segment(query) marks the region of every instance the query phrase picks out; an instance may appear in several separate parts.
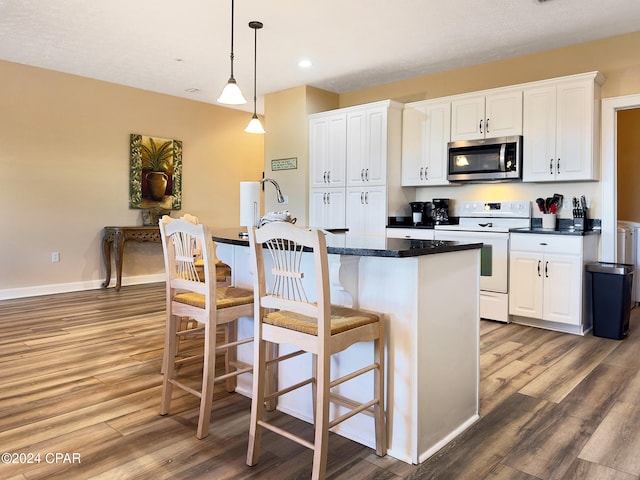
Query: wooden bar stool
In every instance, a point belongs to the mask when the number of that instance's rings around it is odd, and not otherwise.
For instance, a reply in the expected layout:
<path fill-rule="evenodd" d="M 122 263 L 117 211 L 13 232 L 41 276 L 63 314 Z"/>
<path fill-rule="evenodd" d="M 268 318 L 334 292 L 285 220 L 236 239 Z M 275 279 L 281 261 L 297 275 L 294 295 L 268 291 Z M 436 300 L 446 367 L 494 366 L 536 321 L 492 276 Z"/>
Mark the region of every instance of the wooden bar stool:
<path fill-rule="evenodd" d="M 173 385 L 177 386 L 201 398 L 197 432 L 197 437 L 201 439 L 208 435 L 212 405 L 214 381 L 233 382 L 238 374 L 252 372 L 252 365 L 235 362 L 235 350 L 239 345 L 251 342 L 252 338 L 237 340 L 234 335 L 227 335 L 223 344 L 216 346 L 216 334 L 218 326 L 228 326 L 230 330 L 239 317 L 253 315 L 253 292 L 246 289 L 217 286 L 213 249 L 210 231 L 206 226 L 179 219 L 159 223 L 163 247 L 166 275 L 166 316 L 165 339 L 162 370 L 164 374 L 160 412 L 163 416 L 169 413 Z M 181 329 L 184 316 L 196 320 L 204 334 L 204 352 L 184 358 L 179 357 L 177 347 L 180 338 L 199 329 Z M 176 367 L 195 362 L 203 362 L 202 384 L 200 390 L 191 387 L 177 377 Z M 223 375 L 215 377 L 216 352 L 224 351 L 230 359 Z M 200 278 L 194 266 L 196 245 L 201 246 L 204 278 Z M 236 383 L 226 383 L 228 389 L 234 387 Z"/>
<path fill-rule="evenodd" d="M 254 227 L 249 229 L 249 240 L 255 269 L 254 280 L 254 368 L 251 417 L 247 458 L 247 464 L 252 466 L 258 463 L 262 429 L 266 428 L 313 450 L 312 479 L 324 478 L 326 469 L 329 429 L 358 413 L 372 414 L 375 421 L 376 452 L 380 457 L 386 454 L 386 431 L 384 405 L 384 353 L 385 337 L 384 320 L 380 315 L 344 307 L 335 307 L 330 304 L 329 280 L 326 241 L 322 231 L 304 229 L 287 222 L 272 222 L 258 229 Z M 265 402 L 312 383 L 315 420 L 315 436 L 313 444 L 264 420 Z M 264 382 L 267 378 L 268 366 L 305 353 L 312 353 L 312 377 L 293 386 L 279 387 L 278 391 L 265 396 Z M 344 350 L 355 342 L 373 341 L 374 357 L 370 365 L 331 381 L 330 376 L 331 355 Z M 372 400 L 364 403 L 334 396 L 330 389 L 373 370 Z M 300 350 L 270 360 L 266 353 L 267 342 L 291 344 Z M 329 417 L 331 401 L 352 409 L 332 421 Z M 315 283 L 315 298 L 309 299 L 303 283 L 304 277 Z M 271 272 L 274 281 L 267 288 L 267 274 L 265 270 L 265 256 L 272 260 Z M 304 261 L 304 255 L 312 255 L 313 262 Z"/>

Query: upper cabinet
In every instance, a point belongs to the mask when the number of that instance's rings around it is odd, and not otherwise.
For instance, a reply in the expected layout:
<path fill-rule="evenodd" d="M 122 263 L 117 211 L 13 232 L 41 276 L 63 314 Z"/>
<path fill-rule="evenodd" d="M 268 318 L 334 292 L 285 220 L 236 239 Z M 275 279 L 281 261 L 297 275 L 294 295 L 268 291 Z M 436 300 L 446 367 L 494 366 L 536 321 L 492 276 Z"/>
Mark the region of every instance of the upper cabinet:
<path fill-rule="evenodd" d="M 517 135 L 523 135 L 523 108 L 522 89 L 506 88 L 483 94 L 473 94 L 456 97 L 451 103 L 451 141 L 472 140 Z"/>
<path fill-rule="evenodd" d="M 450 140 L 451 126 L 451 102 L 444 99 L 439 99 L 434 101 L 424 101 L 406 104 L 403 111 L 402 130 L 402 186 L 422 186 L 445 185 L 450 184 L 447 180 L 447 145 Z"/>
<path fill-rule="evenodd" d="M 346 170 L 346 112 L 332 112 L 328 114 L 319 114 L 310 116 L 310 137 L 309 150 L 312 161 L 310 165 L 311 174 L 310 183 L 310 188 L 323 187 L 344 187 L 346 184 L 345 180 Z"/>
<path fill-rule="evenodd" d="M 352 110 L 348 111 L 346 116 L 347 126 L 347 186 L 380 185 L 386 185 L 387 161 L 387 106 L 379 106 Z"/>
<path fill-rule="evenodd" d="M 535 83 L 524 88 L 524 116 L 523 133 L 524 137 L 523 158 L 523 181 L 536 182 L 557 181 L 597 180 L 598 176 L 600 87 L 604 82 L 604 77 L 598 72 Z"/>

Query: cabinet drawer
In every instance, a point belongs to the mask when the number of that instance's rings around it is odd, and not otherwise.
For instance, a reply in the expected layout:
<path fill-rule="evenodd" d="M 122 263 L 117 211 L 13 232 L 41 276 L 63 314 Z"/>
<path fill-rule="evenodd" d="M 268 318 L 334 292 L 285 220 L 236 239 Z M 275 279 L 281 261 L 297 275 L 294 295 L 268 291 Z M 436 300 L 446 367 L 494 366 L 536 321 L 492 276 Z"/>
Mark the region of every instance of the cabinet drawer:
<path fill-rule="evenodd" d="M 583 246 L 583 238 L 578 236 L 544 235 L 546 234 L 510 234 L 511 250 L 526 251 L 545 253 L 577 254 L 578 255 L 582 254 Z"/>
<path fill-rule="evenodd" d="M 386 228 L 386 236 L 389 238 L 403 238 L 425 240 L 434 240 L 434 229 L 406 228 Z"/>

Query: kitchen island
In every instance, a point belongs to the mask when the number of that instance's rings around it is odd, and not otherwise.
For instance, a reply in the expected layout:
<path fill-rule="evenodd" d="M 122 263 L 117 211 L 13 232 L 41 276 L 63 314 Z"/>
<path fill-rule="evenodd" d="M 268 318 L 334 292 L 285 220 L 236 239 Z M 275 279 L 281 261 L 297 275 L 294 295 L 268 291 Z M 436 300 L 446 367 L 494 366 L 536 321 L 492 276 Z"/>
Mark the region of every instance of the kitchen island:
<path fill-rule="evenodd" d="M 332 303 L 385 313 L 387 320 L 386 404 L 388 431 L 389 455 L 409 463 L 421 463 L 478 420 L 479 362 L 479 309 L 480 245 L 454 242 L 393 239 L 327 233 Z M 232 282 L 238 286 L 252 288 L 253 284 L 247 239 L 239 237 L 240 228 L 212 231 L 217 257 L 232 267 Z M 338 376 L 364 366 L 372 356 L 371 342 L 354 345 L 332 358 L 332 369 Z M 365 445 L 374 446 L 373 418 L 358 414 L 336 427 L 335 432 Z M 306 387 L 279 399 L 278 409 L 308 422 L 312 421 L 311 390 Z M 303 357 L 288 365 L 284 361 L 278 372 L 280 385 L 290 385 L 308 377 L 311 359 Z M 365 376 L 360 380 L 345 383 L 336 390 L 339 394 L 361 400 L 370 399 L 373 378 Z M 251 396 L 251 377 L 247 375 L 238 378 L 238 392 Z M 251 336 L 253 323 L 251 318 L 242 318 L 238 336 Z M 252 347 L 245 345 L 237 352 L 240 358 L 251 361 Z M 336 406 L 332 415 L 342 414 L 341 407 Z"/>

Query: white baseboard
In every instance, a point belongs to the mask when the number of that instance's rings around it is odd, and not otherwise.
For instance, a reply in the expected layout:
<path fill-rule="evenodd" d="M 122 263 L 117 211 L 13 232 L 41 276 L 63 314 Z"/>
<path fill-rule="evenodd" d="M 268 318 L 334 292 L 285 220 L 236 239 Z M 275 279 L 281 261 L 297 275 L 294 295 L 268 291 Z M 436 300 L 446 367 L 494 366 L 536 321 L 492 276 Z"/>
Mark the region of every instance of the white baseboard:
<path fill-rule="evenodd" d="M 102 287 L 103 280 L 86 281 L 66 283 L 41 285 L 11 289 L 0 289 L 0 300 L 5 300 L 52 294 L 98 289 Z M 165 280 L 165 276 L 163 272 L 162 274 L 143 275 L 122 278 L 122 286 L 162 282 Z M 116 279 L 112 278 L 109 288 L 115 288 Z"/>

